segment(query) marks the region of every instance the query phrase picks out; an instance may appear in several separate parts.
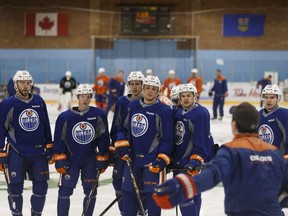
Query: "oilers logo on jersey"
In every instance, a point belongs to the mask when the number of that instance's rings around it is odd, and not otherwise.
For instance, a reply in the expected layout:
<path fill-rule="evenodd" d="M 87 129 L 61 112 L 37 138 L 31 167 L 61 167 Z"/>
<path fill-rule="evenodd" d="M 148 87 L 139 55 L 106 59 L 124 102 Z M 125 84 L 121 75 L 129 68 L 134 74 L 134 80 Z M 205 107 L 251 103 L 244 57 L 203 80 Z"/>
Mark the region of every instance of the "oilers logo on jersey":
<path fill-rule="evenodd" d="M 183 141 L 184 136 L 185 132 L 185 126 L 183 122 L 181 121 L 177 121 L 175 128 L 175 141 L 176 145 L 180 145 Z"/>
<path fill-rule="evenodd" d="M 142 136 L 142 135 L 146 133 L 147 130 L 149 125 L 148 124 L 148 120 L 146 116 L 141 113 L 137 113 L 133 115 L 131 119 L 131 131 L 133 136 L 136 137 Z"/>
<path fill-rule="evenodd" d="M 259 137 L 262 140 L 270 144 L 272 144 L 274 140 L 274 135 L 273 131 L 270 126 L 266 125 L 268 124 L 264 124 L 262 125 L 261 125 L 258 131 Z"/>
<path fill-rule="evenodd" d="M 95 131 L 93 127 L 90 123 L 86 122 L 79 122 L 73 127 L 72 132 L 73 139 L 78 143 L 83 145 L 87 144 L 91 142 L 95 135 Z"/>
<path fill-rule="evenodd" d="M 67 81 L 64 83 L 64 87 L 68 89 L 71 88 L 72 84 L 71 85 L 71 81 Z"/>
<path fill-rule="evenodd" d="M 36 130 L 38 128 L 39 124 L 39 118 L 38 114 L 35 110 L 31 109 L 25 109 L 24 112 L 23 110 L 19 116 L 19 124 L 23 130 L 30 132 Z"/>

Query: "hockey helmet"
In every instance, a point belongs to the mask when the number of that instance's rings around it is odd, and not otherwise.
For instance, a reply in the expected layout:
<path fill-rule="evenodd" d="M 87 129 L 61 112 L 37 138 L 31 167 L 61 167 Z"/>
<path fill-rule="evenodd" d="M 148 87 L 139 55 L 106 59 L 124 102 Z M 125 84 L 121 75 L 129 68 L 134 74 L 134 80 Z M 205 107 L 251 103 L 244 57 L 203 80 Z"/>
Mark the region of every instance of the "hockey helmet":
<path fill-rule="evenodd" d="M 179 87 L 182 85 L 176 85 L 178 86 L 174 86 L 171 90 L 171 94 L 170 94 L 172 102 L 173 101 L 174 101 L 178 99 L 179 93 Z"/>
<path fill-rule="evenodd" d="M 83 94 L 93 94 L 93 91 L 90 85 L 88 84 L 80 84 L 76 90 L 76 96 Z"/>
<path fill-rule="evenodd" d="M 132 71 L 128 76 L 127 80 L 129 84 L 130 81 L 141 81 L 143 84 L 143 80 L 144 82 L 145 77 L 142 73 L 141 71 Z"/>
<path fill-rule="evenodd" d="M 277 95 L 278 97 L 278 102 L 280 102 L 281 98 L 281 91 L 278 86 L 274 84 L 275 85 L 266 85 L 262 91 L 261 96 L 262 99 L 264 95 L 267 94 Z"/>
<path fill-rule="evenodd" d="M 195 68 L 194 67 L 191 71 L 191 73 L 193 73 L 197 74 L 198 72 L 199 71 Z"/>
<path fill-rule="evenodd" d="M 156 76 L 151 76 L 149 75 L 144 79 L 143 86 L 146 85 L 158 87 L 160 90 L 161 84 L 160 79 Z"/>
<path fill-rule="evenodd" d="M 149 75 L 153 75 L 153 73 L 152 69 L 147 69 L 146 72 L 147 77 Z"/>
<path fill-rule="evenodd" d="M 169 70 L 168 74 L 171 75 L 175 75 L 176 74 L 175 70 L 171 69 L 172 70 Z"/>
<path fill-rule="evenodd" d="M 105 73 L 106 70 L 104 69 L 106 68 L 100 67 L 98 70 L 99 75 L 101 73 Z"/>
<path fill-rule="evenodd" d="M 70 72 L 69 70 L 65 72 L 65 76 L 67 77 L 71 77 L 72 75 L 71 70 Z"/>
<path fill-rule="evenodd" d="M 194 93 L 195 96 L 197 93 L 197 89 L 192 83 L 188 83 L 186 84 L 182 84 L 179 86 L 178 95 L 179 95 L 184 92 L 190 92 Z"/>

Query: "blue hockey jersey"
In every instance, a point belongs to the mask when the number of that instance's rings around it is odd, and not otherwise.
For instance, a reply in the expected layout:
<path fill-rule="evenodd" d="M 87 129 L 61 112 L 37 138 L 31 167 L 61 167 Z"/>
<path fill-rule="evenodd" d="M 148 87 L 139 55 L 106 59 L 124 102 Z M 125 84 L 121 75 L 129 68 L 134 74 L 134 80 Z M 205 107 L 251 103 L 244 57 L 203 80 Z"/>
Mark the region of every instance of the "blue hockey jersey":
<path fill-rule="evenodd" d="M 270 144 L 272 144 L 279 148 L 282 154 L 288 154 L 288 137 L 287 139 L 288 131 L 288 109 L 279 107 L 276 107 L 274 110 L 268 113 L 265 113 L 264 109 L 263 109 L 259 111 L 260 117 L 259 127 L 258 130 L 259 138 L 264 141 Z"/>
<path fill-rule="evenodd" d="M 61 113 L 58 117 L 56 121 L 54 137 L 54 153 L 65 153 L 69 155 L 74 160 L 82 160 L 91 155 L 95 155 L 97 151 L 101 154 L 107 154 L 109 149 L 110 139 L 108 129 L 107 115 L 105 111 L 95 107 L 89 107 L 89 109 L 83 112 L 79 112 L 74 108 Z"/>
<path fill-rule="evenodd" d="M 213 147 L 213 143 L 210 142 L 212 138 L 210 132 L 210 118 L 208 110 L 204 107 L 197 103 L 196 106 L 187 112 L 183 109 L 179 109 L 176 114 L 175 137 L 176 146 L 175 146 L 173 162 L 174 166 L 179 167 L 184 167 L 189 163 L 191 154 L 196 154 L 202 157 L 205 161 L 209 161 L 214 156 L 210 155 L 210 151 L 212 152 Z"/>
<path fill-rule="evenodd" d="M 129 104 L 128 109 L 117 131 L 117 140 L 129 140 L 131 146 L 132 154 L 132 159 L 135 163 L 136 166 L 141 167 L 155 160 L 158 154 L 163 153 L 169 156 L 173 150 L 174 140 L 174 126 L 172 113 L 172 109 L 167 105 L 163 104 L 158 100 L 155 104 L 151 105 L 147 105 L 142 102 L 142 100 L 134 100 Z"/>
<path fill-rule="evenodd" d="M 18 153 L 23 156 L 39 156 L 43 154 L 44 150 L 45 144 L 52 143 L 52 138 L 50 124 L 48 116 L 47 109 L 46 105 L 43 99 L 38 95 L 31 95 L 28 101 L 20 99 L 14 95 L 8 98 L 3 100 L 0 104 L 0 148 L 3 148 L 5 144 L 5 139 L 7 136 L 7 141 L 11 144 L 13 149 Z"/>

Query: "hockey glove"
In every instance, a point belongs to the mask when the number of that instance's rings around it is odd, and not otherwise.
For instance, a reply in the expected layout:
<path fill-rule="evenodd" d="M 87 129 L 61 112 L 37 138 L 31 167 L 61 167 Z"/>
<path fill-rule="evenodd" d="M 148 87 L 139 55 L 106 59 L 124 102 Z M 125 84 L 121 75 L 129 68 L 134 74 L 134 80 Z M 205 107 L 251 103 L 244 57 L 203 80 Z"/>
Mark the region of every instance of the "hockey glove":
<path fill-rule="evenodd" d="M 209 97 L 212 97 L 213 96 L 213 92 L 211 91 L 208 92 Z"/>
<path fill-rule="evenodd" d="M 0 149 L 0 171 L 3 171 L 3 166 L 6 166 L 8 163 L 8 154 L 6 150 L 2 149 Z"/>
<path fill-rule="evenodd" d="M 196 193 L 196 190 L 194 182 L 190 176 L 186 174 L 178 174 L 176 177 L 167 181 L 163 184 L 158 185 L 154 190 L 155 190 L 155 192 L 152 196 L 157 205 L 161 208 L 165 209 L 169 209 L 174 207 L 181 203 L 182 203 L 188 199 L 189 199 L 193 198 Z"/>
<path fill-rule="evenodd" d="M 163 153 L 159 154 L 158 154 L 157 158 L 152 163 L 148 164 L 148 167 L 151 172 L 158 173 L 164 169 L 170 162 L 170 161 L 169 157 L 165 154 L 161 154 Z"/>
<path fill-rule="evenodd" d="M 117 152 L 118 157 L 122 158 L 121 159 L 126 161 L 127 159 L 126 160 L 126 155 L 128 155 L 131 159 L 131 152 L 130 145 L 128 140 L 120 140 L 115 142 L 116 154 Z"/>
<path fill-rule="evenodd" d="M 203 158 L 201 156 L 194 154 L 190 157 L 190 161 L 186 167 L 186 172 L 190 175 L 196 175 L 200 173 L 202 165 L 204 162 Z"/>
<path fill-rule="evenodd" d="M 67 155 L 63 153 L 61 154 L 54 154 L 55 167 L 58 173 L 62 174 L 66 174 L 68 172 L 69 166 L 69 162 L 67 160 Z"/>
<path fill-rule="evenodd" d="M 55 162 L 53 156 L 53 145 L 54 147 L 53 143 L 48 143 L 50 144 L 46 144 L 45 147 L 45 151 L 46 157 L 48 161 L 49 164 L 53 164 Z"/>
<path fill-rule="evenodd" d="M 288 160 L 288 154 L 284 154 L 286 155 L 283 155 L 284 159 Z"/>
<path fill-rule="evenodd" d="M 116 151 L 115 147 L 111 145 L 110 147 L 109 145 L 109 166 L 114 166 L 115 160 L 117 156 L 116 155 Z"/>
<path fill-rule="evenodd" d="M 109 164 L 109 154 L 105 154 L 105 155 L 98 154 L 97 156 L 96 154 L 96 164 L 97 168 L 101 169 L 100 170 L 100 173 L 104 173 L 107 168 Z"/>

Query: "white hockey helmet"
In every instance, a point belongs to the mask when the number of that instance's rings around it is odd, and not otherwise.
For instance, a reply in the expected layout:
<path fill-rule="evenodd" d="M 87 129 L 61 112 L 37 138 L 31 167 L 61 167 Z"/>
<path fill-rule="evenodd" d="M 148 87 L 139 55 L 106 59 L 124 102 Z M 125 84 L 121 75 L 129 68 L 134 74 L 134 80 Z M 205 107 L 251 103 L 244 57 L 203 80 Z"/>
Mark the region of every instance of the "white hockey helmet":
<path fill-rule="evenodd" d="M 194 68 L 191 70 L 191 73 L 193 73 L 197 74 L 198 73 L 198 69 Z"/>
<path fill-rule="evenodd" d="M 276 85 L 275 84 L 273 85 L 266 85 L 262 91 L 261 96 L 262 100 L 264 98 L 262 97 L 266 94 L 270 94 L 277 95 L 278 97 L 278 102 L 280 102 L 281 98 L 281 92 L 280 88 Z"/>
<path fill-rule="evenodd" d="M 147 77 L 149 75 L 153 75 L 153 73 L 152 69 L 147 69 L 146 72 Z"/>
<path fill-rule="evenodd" d="M 90 85 L 88 84 L 80 84 L 76 90 L 76 96 L 83 94 L 93 94 L 93 91 Z"/>
<path fill-rule="evenodd" d="M 176 74 L 175 70 L 171 69 L 172 70 L 169 70 L 168 74 L 171 75 L 175 75 Z"/>
<path fill-rule="evenodd" d="M 100 67 L 98 70 L 99 75 L 101 73 L 105 73 L 106 70 L 104 69 L 106 68 Z"/>
<path fill-rule="evenodd" d="M 170 96 L 172 101 L 176 100 L 180 97 L 178 97 L 179 95 L 179 89 L 181 85 L 182 84 L 175 86 L 171 89 L 171 93 Z"/>
<path fill-rule="evenodd" d="M 179 85 L 178 95 L 179 95 L 184 92 L 191 92 L 195 94 L 193 95 L 197 95 L 197 88 L 191 83 L 186 83 L 188 84 L 183 84 Z"/>
<path fill-rule="evenodd" d="M 131 81 L 141 81 L 143 84 L 145 77 L 141 71 L 133 71 L 131 72 L 130 73 L 127 78 L 128 83 Z"/>
<path fill-rule="evenodd" d="M 71 71 L 67 70 L 65 73 L 66 78 L 67 77 L 71 77 L 72 75 Z"/>
<path fill-rule="evenodd" d="M 143 86 L 146 85 L 158 87 L 160 90 L 161 85 L 160 78 L 159 80 L 158 76 L 151 76 L 149 75 L 144 79 Z"/>

